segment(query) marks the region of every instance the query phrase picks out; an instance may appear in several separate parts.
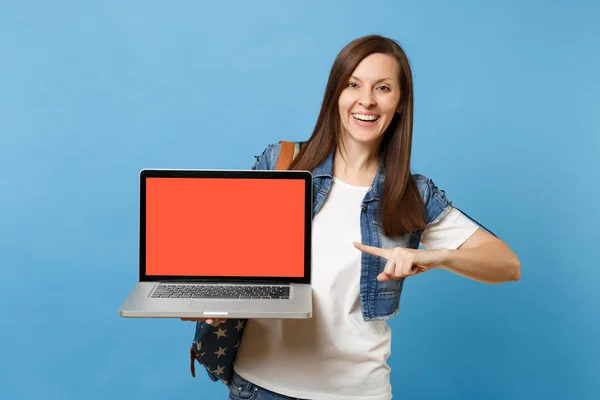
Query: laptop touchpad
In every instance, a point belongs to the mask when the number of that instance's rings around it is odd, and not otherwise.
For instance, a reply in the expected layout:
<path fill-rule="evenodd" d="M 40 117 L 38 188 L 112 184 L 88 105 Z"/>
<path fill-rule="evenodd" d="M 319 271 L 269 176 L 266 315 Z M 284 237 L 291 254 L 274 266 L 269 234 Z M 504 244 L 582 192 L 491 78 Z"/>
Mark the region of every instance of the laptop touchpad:
<path fill-rule="evenodd" d="M 190 309 L 201 310 L 206 308 L 208 304 L 218 302 L 220 303 L 224 301 L 244 301 L 241 299 L 203 299 L 201 300 L 194 300 L 190 302 L 189 307 Z"/>

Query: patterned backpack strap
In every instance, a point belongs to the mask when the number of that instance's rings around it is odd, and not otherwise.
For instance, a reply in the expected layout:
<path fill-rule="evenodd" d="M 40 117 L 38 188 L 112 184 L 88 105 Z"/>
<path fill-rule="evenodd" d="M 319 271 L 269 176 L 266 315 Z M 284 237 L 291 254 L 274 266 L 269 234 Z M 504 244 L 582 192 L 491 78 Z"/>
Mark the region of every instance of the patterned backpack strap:
<path fill-rule="evenodd" d="M 242 339 L 245 326 L 247 319 L 228 319 L 217 326 L 210 325 L 203 322 L 197 322 L 195 335 L 190 350 L 190 370 L 192 377 L 195 377 L 195 363 L 196 361 L 203 366 L 212 381 L 221 381 L 226 384 L 231 380 L 234 370 L 233 366 L 236 358 L 238 348 Z"/>

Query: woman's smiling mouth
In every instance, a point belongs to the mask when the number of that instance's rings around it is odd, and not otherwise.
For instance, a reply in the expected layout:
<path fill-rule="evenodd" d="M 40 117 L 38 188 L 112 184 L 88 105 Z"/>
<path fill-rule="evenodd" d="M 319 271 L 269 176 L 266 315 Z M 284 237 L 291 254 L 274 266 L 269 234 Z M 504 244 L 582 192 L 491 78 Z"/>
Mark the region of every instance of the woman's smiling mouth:
<path fill-rule="evenodd" d="M 363 126 L 367 126 L 374 125 L 376 121 L 380 118 L 380 115 L 371 113 L 350 113 L 357 124 Z"/>

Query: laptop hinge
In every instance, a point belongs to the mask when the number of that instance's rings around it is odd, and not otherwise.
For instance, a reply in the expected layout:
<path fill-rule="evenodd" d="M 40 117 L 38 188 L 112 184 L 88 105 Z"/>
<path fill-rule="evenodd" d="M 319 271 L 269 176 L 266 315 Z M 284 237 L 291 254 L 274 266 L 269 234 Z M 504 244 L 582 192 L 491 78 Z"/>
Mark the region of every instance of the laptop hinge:
<path fill-rule="evenodd" d="M 188 280 L 190 279 L 171 279 L 158 281 L 156 282 L 162 284 L 177 283 L 185 283 L 196 284 L 200 283 L 205 284 L 249 284 L 272 285 L 294 285 L 296 282 L 284 281 L 260 280 L 236 280 L 228 281 L 208 279 Z"/>

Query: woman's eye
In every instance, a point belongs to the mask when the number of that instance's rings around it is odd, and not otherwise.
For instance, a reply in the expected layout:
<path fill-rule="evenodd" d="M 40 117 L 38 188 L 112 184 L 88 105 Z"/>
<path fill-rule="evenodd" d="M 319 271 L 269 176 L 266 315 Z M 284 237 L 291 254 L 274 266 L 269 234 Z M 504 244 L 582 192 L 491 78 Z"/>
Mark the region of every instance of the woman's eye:
<path fill-rule="evenodd" d="M 389 91 L 390 89 L 389 87 L 385 86 L 379 86 L 378 89 L 380 90 Z"/>
<path fill-rule="evenodd" d="M 351 81 L 348 85 L 348 87 L 355 88 L 359 86 L 356 84 L 357 83 L 352 82 Z"/>

